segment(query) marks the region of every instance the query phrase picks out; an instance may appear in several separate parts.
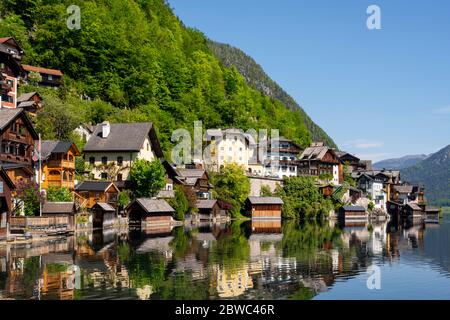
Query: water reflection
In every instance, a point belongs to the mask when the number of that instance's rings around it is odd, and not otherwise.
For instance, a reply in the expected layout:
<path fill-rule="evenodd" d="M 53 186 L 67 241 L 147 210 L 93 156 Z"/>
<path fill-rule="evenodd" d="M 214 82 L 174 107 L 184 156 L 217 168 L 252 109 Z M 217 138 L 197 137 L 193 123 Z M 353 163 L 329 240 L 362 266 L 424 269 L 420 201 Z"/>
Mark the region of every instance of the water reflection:
<path fill-rule="evenodd" d="M 427 292 L 415 284 L 415 278 L 411 277 L 408 285 L 396 282 L 396 266 L 408 265 L 429 266 L 442 278 L 443 298 L 450 298 L 449 284 L 450 256 L 449 244 L 450 222 L 448 218 L 440 225 L 425 226 L 421 223 L 402 226 L 387 222 L 341 225 L 332 221 L 313 222 L 271 221 L 236 222 L 218 225 L 208 223 L 193 227 L 129 232 L 122 230 L 109 229 L 101 231 L 78 233 L 74 236 L 29 244 L 0 246 L 0 299 L 259 299 L 306 299 L 319 298 L 338 290 L 345 293 L 337 298 L 370 298 L 370 294 L 348 285 L 354 279 L 361 279 L 370 265 L 389 266 L 389 286 L 395 286 L 400 298 L 404 298 L 401 293 L 414 290 L 426 296 Z"/>

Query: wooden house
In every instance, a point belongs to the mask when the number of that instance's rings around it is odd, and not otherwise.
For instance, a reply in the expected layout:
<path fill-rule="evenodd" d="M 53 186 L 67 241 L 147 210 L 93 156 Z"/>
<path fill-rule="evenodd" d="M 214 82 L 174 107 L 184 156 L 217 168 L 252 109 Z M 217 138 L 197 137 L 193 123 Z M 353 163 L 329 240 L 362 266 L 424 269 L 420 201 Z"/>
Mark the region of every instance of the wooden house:
<path fill-rule="evenodd" d="M 248 215 L 253 219 L 281 219 L 281 214 L 283 203 L 282 199 L 278 197 L 248 197 L 245 203 L 245 208 Z"/>
<path fill-rule="evenodd" d="M 23 55 L 23 51 L 15 40 L 11 37 L 6 37 L 4 38 L 0 38 L 0 107 L 5 108 L 16 108 L 17 104 L 17 98 L 18 80 L 25 73 L 20 63 Z"/>
<path fill-rule="evenodd" d="M 319 186 L 319 190 L 321 194 L 325 197 L 331 197 L 334 191 L 334 186 L 330 184 L 326 184 L 328 185 Z"/>
<path fill-rule="evenodd" d="M 94 127 L 94 131 L 90 137 L 83 150 L 85 162 L 85 166 L 94 180 L 107 180 L 119 182 L 124 181 L 129 181 L 129 175 L 131 167 L 135 161 L 141 159 L 150 161 L 163 158 L 163 153 L 158 140 L 155 129 L 152 123 L 120 123 L 110 124 L 108 121 Z"/>
<path fill-rule="evenodd" d="M 1 162 L 21 164 L 26 165 L 32 168 L 32 158 L 35 144 L 35 140 L 38 140 L 38 136 L 29 118 L 23 109 L 18 108 L 16 109 L 0 109 L 0 132 L 1 136 L 0 157 Z"/>
<path fill-rule="evenodd" d="M 337 185 L 343 182 L 343 166 L 334 149 L 329 148 L 322 143 L 313 143 L 310 147 L 306 148 L 299 158 L 299 175 L 314 176 L 321 177 L 328 176 L 333 184 Z"/>
<path fill-rule="evenodd" d="M 12 208 L 13 210 L 12 203 L 12 191 L 14 190 L 15 186 L 13 182 L 9 177 L 4 169 L 0 167 L 0 240 L 7 239 L 9 232 L 9 224 Z"/>
<path fill-rule="evenodd" d="M 220 220 L 221 216 L 221 209 L 217 201 L 218 200 L 198 200 L 196 204 L 196 206 L 198 210 L 198 216 L 200 221 L 215 221 Z"/>
<path fill-rule="evenodd" d="M 57 88 L 62 85 L 62 81 L 63 73 L 59 70 L 39 67 L 27 65 L 21 65 L 25 73 L 25 81 L 28 81 L 29 74 L 32 72 L 37 72 L 41 77 L 41 81 L 37 84 L 42 87 Z"/>
<path fill-rule="evenodd" d="M 93 206 L 91 210 L 93 215 L 93 228 L 98 228 L 105 229 L 103 228 L 113 227 L 116 221 L 116 209 L 110 205 L 106 203 L 102 203 L 98 202 Z"/>
<path fill-rule="evenodd" d="M 361 206 L 343 206 L 339 209 L 338 218 L 341 220 L 345 220 L 346 223 L 352 221 L 365 221 L 368 219 L 368 215 L 365 208 Z"/>
<path fill-rule="evenodd" d="M 34 181 L 35 176 L 35 172 L 34 172 L 32 167 L 27 165 L 22 164 L 8 163 L 3 163 L 2 166 L 7 173 L 10 178 L 16 185 L 19 183 L 29 183 L 33 181 Z"/>
<path fill-rule="evenodd" d="M 404 213 L 406 218 L 419 219 L 424 218 L 424 210 L 420 206 L 415 203 L 409 202 L 404 207 Z"/>
<path fill-rule="evenodd" d="M 76 206 L 74 202 L 45 202 L 42 206 L 42 218 L 51 217 L 61 217 L 67 219 L 67 231 L 75 231 L 75 224 Z"/>
<path fill-rule="evenodd" d="M 173 221 L 173 215 L 175 211 L 165 200 L 159 199 L 143 198 L 139 198 L 134 200 L 126 207 L 125 211 L 129 219 L 129 225 L 139 227 L 164 226 L 171 225 Z"/>
<path fill-rule="evenodd" d="M 113 182 L 105 181 L 85 181 L 78 184 L 75 188 L 75 198 L 79 206 L 90 209 L 98 202 L 102 203 L 106 203 L 110 205 L 115 208 L 117 207 L 118 196 L 119 194 L 119 190 Z"/>
<path fill-rule="evenodd" d="M 359 170 L 365 170 L 366 168 L 366 164 L 361 162 L 360 158 L 359 158 L 354 155 L 347 152 L 341 151 L 335 151 L 336 154 L 343 165 L 347 166 L 348 173 Z"/>
<path fill-rule="evenodd" d="M 75 157 L 80 155 L 79 150 L 73 142 L 58 141 L 52 140 L 46 140 L 41 142 L 41 151 L 42 163 L 41 174 L 42 188 L 47 189 L 51 187 L 66 188 L 72 191 L 74 190 L 75 172 Z"/>
<path fill-rule="evenodd" d="M 23 109 L 27 111 L 29 115 L 33 116 L 37 116 L 37 112 L 41 110 L 43 105 L 41 96 L 36 92 L 28 92 L 30 93 L 25 93 L 18 97 L 17 102 L 17 107 Z"/>

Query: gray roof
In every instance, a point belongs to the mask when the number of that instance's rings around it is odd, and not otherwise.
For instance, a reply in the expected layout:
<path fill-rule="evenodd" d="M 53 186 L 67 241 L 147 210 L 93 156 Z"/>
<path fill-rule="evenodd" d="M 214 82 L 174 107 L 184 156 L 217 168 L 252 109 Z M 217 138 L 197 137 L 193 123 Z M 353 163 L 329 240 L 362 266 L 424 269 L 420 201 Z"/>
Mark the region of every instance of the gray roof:
<path fill-rule="evenodd" d="M 164 200 L 160 199 L 142 198 L 139 198 L 135 200 L 135 201 L 140 204 L 143 209 L 147 211 L 147 213 L 162 213 L 172 212 L 176 211 Z"/>
<path fill-rule="evenodd" d="M 75 188 L 76 191 L 100 191 L 104 192 L 105 191 L 109 188 L 111 184 L 113 185 L 115 184 L 109 181 L 84 181 L 77 185 Z"/>
<path fill-rule="evenodd" d="M 136 152 L 142 149 L 146 138 L 149 137 L 151 141 L 153 151 L 160 157 L 162 157 L 162 152 L 156 138 L 156 134 L 152 130 L 154 125 L 150 122 L 143 123 L 124 123 L 110 124 L 110 132 L 107 138 L 102 138 L 102 133 L 103 125 L 97 125 L 91 137 L 84 147 L 84 152 L 125 151 L 134 151 Z"/>
<path fill-rule="evenodd" d="M 200 178 L 205 174 L 205 170 L 201 169 L 178 169 L 176 170 L 179 176 L 183 177 Z"/>
<path fill-rule="evenodd" d="M 46 159 L 53 153 L 67 153 L 70 149 L 73 144 L 73 142 L 66 141 L 52 140 L 45 140 L 41 142 L 42 158 Z"/>
<path fill-rule="evenodd" d="M 304 150 L 300 157 L 300 160 L 322 160 L 326 154 L 329 150 L 333 150 L 326 146 L 320 146 L 314 147 L 316 146 L 312 147 L 309 147 Z"/>
<path fill-rule="evenodd" d="M 278 197 L 260 197 L 250 196 L 252 197 L 248 197 L 248 201 L 252 204 L 280 204 L 282 205 L 284 203 L 282 199 Z"/>
<path fill-rule="evenodd" d="M 365 213 L 366 209 L 364 207 L 360 206 L 344 206 L 342 207 L 345 211 L 352 212 L 357 212 L 364 211 Z"/>
<path fill-rule="evenodd" d="M 24 108 L 34 106 L 35 102 L 33 101 L 26 101 L 22 102 L 19 102 L 18 105 L 19 108 Z"/>
<path fill-rule="evenodd" d="M 415 203 L 410 203 L 412 202 L 408 203 L 407 202 L 406 206 L 409 206 L 411 209 L 419 211 L 422 211 L 422 208 Z"/>
<path fill-rule="evenodd" d="M 113 212 L 115 211 L 114 207 L 113 207 L 110 205 L 106 203 L 101 203 L 99 202 L 93 207 L 98 206 L 104 211 L 109 212 Z"/>
<path fill-rule="evenodd" d="M 199 209 L 211 209 L 216 205 L 217 201 L 218 200 L 198 200 L 196 203 L 196 207 Z"/>
<path fill-rule="evenodd" d="M 38 93 L 36 92 L 28 92 L 30 93 L 25 93 L 19 96 L 17 100 L 17 102 L 23 102 L 27 101 L 27 102 L 36 94 Z"/>
<path fill-rule="evenodd" d="M 394 188 L 394 192 L 398 192 L 402 194 L 407 194 L 412 193 L 413 189 L 413 186 L 409 185 L 396 185 L 392 188 Z"/>
<path fill-rule="evenodd" d="M 73 202 L 47 202 L 42 205 L 42 213 L 45 214 L 66 214 L 73 213 L 75 208 L 75 203 Z"/>
<path fill-rule="evenodd" d="M 38 135 L 35 130 L 33 126 L 33 125 L 23 109 L 21 108 L 7 109 L 9 108 L 4 108 L 0 109 L 0 130 L 4 130 L 13 120 L 20 116 L 22 116 L 24 121 L 27 125 L 27 128 L 33 138 L 33 139 L 37 140 L 38 139 Z"/>

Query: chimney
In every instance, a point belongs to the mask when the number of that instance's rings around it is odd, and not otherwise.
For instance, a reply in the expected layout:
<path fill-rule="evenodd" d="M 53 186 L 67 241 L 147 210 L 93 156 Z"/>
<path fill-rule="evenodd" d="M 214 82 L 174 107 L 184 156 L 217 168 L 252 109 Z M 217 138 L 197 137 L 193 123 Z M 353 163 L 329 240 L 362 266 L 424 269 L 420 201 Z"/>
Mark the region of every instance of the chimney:
<path fill-rule="evenodd" d="M 109 136 L 110 132 L 110 123 L 107 121 L 106 121 L 102 123 L 102 138 L 107 138 Z"/>

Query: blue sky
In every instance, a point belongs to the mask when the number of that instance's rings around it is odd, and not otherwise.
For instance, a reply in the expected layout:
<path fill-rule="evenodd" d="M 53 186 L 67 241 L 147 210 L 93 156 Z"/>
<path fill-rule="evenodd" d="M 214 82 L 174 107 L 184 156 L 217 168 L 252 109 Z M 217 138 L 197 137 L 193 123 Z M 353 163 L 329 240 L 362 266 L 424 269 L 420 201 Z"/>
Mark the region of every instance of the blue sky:
<path fill-rule="evenodd" d="M 280 1 L 258 0 L 168 0 L 185 25 L 199 29 L 211 39 L 238 47 L 251 56 L 263 67 L 269 76 L 282 86 L 335 141 L 341 148 L 367 159 L 378 160 L 410 154 L 432 153 L 450 144 L 450 1 L 444 0 L 385 0 L 317 0 L 311 1 L 289 0 Z M 369 30 L 366 25 L 368 5 L 377 4 L 381 9 L 382 30 Z"/>

